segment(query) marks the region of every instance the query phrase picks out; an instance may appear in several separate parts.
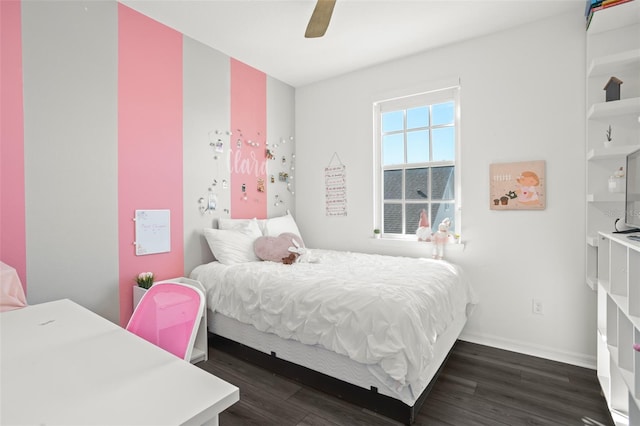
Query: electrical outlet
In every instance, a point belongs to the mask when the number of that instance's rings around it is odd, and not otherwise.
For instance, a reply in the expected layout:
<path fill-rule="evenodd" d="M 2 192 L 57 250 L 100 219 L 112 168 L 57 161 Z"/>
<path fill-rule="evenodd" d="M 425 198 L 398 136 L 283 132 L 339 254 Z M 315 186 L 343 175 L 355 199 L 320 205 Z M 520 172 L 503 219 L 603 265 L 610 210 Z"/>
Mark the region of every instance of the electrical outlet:
<path fill-rule="evenodd" d="M 541 300 L 533 298 L 532 303 L 532 312 L 535 314 L 539 315 L 543 315 L 544 313 L 543 304 Z"/>

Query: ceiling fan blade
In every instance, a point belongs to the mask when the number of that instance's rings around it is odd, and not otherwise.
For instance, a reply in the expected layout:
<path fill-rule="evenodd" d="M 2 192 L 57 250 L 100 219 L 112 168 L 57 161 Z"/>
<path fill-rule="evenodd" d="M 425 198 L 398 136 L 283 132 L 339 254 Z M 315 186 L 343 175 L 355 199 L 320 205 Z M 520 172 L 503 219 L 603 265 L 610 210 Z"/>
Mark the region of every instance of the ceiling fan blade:
<path fill-rule="evenodd" d="M 305 38 L 313 38 L 322 37 L 325 33 L 328 27 L 335 4 L 335 0 L 318 0 L 315 7 L 307 27 L 305 34 Z"/>

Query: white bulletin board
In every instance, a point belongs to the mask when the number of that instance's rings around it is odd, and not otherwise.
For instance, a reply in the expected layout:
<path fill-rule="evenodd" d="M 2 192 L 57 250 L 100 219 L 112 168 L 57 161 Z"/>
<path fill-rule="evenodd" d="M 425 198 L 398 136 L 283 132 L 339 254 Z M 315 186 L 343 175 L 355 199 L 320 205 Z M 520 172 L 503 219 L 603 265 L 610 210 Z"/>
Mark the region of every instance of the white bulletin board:
<path fill-rule="evenodd" d="M 135 223 L 135 241 L 136 255 L 146 255 L 158 253 L 170 252 L 170 210 L 136 210 L 134 219 Z"/>

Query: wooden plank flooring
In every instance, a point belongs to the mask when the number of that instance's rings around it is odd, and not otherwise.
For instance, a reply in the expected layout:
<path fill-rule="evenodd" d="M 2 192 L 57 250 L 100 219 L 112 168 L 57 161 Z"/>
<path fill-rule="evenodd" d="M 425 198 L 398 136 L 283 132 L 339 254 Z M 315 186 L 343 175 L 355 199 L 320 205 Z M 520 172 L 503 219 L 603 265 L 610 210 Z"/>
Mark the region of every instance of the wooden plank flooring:
<path fill-rule="evenodd" d="M 613 426 L 594 371 L 574 366 L 466 342 L 458 341 L 442 373 L 417 416 L 415 425 L 443 426 L 504 425 L 550 425 Z M 249 425 L 272 426 L 309 426 L 398 425 L 398 423 L 264 370 L 210 347 L 208 361 L 196 365 L 239 387 L 241 400 L 220 415 L 220 426 Z"/>

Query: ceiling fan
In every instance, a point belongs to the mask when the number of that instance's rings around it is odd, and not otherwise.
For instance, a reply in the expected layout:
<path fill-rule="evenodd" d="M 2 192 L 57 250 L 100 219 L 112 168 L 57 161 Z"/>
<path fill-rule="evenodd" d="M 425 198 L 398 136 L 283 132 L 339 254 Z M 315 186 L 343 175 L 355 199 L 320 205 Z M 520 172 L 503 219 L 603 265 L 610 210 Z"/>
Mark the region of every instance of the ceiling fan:
<path fill-rule="evenodd" d="M 315 38 L 322 37 L 325 33 L 328 27 L 335 4 L 335 0 L 317 0 L 315 7 L 307 27 L 305 34 L 305 38 Z"/>

